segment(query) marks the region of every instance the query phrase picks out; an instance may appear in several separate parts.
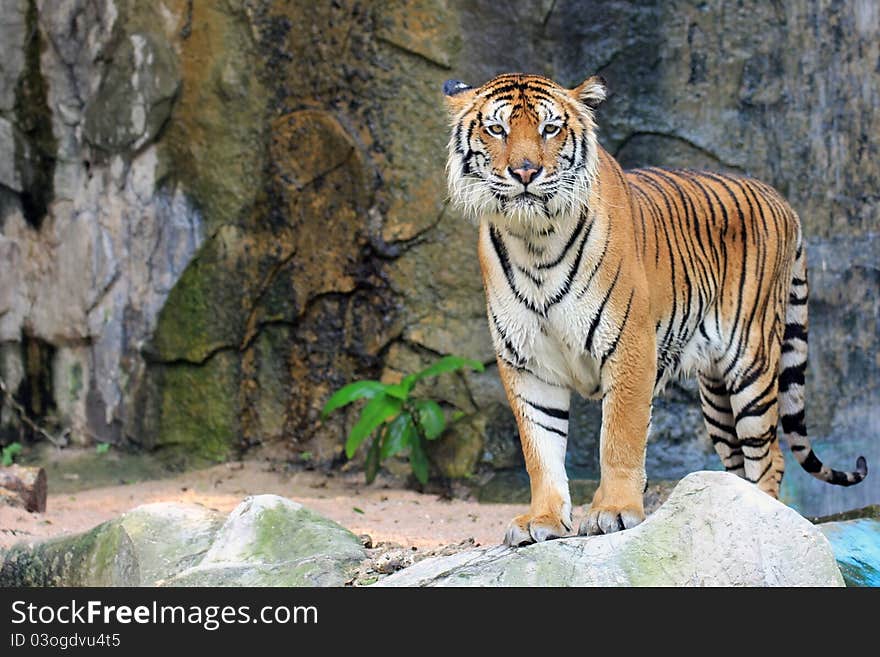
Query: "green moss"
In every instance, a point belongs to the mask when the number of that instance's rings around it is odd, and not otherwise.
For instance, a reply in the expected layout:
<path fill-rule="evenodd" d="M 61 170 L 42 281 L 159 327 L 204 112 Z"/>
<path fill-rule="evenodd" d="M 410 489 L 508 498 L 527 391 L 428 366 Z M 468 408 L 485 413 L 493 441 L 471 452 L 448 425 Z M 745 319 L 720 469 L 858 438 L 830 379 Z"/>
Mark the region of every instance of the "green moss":
<path fill-rule="evenodd" d="M 324 554 L 331 554 L 338 559 L 352 558 L 357 559 L 362 558 L 362 547 L 356 536 L 344 528 L 309 510 L 304 508 L 292 513 L 290 509 L 280 505 L 264 509 L 260 512 L 254 542 L 248 551 L 262 562 L 271 563 L 310 558 Z"/>
<path fill-rule="evenodd" d="M 196 200 L 203 213 L 209 232 L 222 225 L 239 221 L 261 187 L 266 139 L 266 107 L 268 94 L 254 72 L 262 69 L 254 51 L 253 34 L 247 13 L 226 2 L 192 3 L 184 10 L 184 0 L 174 0 L 170 2 L 178 12 L 191 11 L 191 24 L 199 26 L 180 42 L 180 67 L 183 80 L 182 93 L 175 106 L 160 151 L 160 169 L 171 172 Z"/>
<path fill-rule="evenodd" d="M 131 540 L 123 528 L 115 521 L 103 524 L 88 532 L 73 536 L 66 536 L 38 544 L 32 548 L 23 545 L 14 547 L 5 554 L 0 569 L 0 587 L 47 586 L 135 586 L 140 584 L 138 563 Z"/>
<path fill-rule="evenodd" d="M 242 306 L 233 302 L 243 297 L 243 285 L 240 258 L 242 247 L 240 230 L 227 225 L 208 240 L 187 268 L 171 292 L 159 316 L 157 327 L 148 349 L 155 358 L 164 361 L 184 360 L 195 363 L 203 362 L 212 353 L 224 347 L 239 344 L 242 339 L 246 317 Z"/>
<path fill-rule="evenodd" d="M 160 401 L 158 434 L 155 438 L 155 446 L 161 450 L 160 456 L 167 460 L 188 465 L 198 465 L 208 462 L 225 460 L 238 443 L 237 387 L 239 363 L 237 353 L 224 351 L 216 354 L 201 366 L 184 363 L 163 366 Z"/>

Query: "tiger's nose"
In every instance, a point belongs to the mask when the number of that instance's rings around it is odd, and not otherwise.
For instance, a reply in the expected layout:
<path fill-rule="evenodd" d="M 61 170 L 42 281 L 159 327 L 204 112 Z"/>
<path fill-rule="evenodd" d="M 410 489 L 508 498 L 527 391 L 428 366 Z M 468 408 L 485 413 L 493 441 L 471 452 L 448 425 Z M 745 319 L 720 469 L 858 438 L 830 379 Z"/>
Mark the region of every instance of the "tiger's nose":
<path fill-rule="evenodd" d="M 528 185 L 532 180 L 538 176 L 543 169 L 541 166 L 536 166 L 527 160 L 517 168 L 513 168 L 509 167 L 509 171 L 512 176 L 520 181 L 524 185 Z"/>

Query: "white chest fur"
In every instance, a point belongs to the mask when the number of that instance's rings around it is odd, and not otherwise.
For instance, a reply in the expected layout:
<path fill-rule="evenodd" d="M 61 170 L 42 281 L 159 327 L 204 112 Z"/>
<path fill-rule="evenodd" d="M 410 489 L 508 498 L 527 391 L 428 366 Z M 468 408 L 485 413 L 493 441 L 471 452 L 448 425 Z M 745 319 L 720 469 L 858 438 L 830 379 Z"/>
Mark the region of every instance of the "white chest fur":
<path fill-rule="evenodd" d="M 490 327 L 497 352 L 515 366 L 525 367 L 544 380 L 573 389 L 586 398 L 600 396 L 599 363 L 584 347 L 596 296 L 587 287 L 597 248 L 605 238 L 586 221 L 579 228 L 576 221 L 550 235 L 523 237 L 500 228 L 494 228 L 485 220 L 480 229 L 481 251 L 484 265 Z"/>

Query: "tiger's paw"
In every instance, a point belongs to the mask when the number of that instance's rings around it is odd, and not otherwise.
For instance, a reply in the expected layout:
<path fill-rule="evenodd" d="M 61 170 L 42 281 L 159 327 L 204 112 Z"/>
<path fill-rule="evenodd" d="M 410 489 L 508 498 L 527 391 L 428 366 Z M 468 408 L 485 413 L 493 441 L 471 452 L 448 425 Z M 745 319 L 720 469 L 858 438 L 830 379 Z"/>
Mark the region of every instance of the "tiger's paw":
<path fill-rule="evenodd" d="M 608 534 L 627 529 L 631 529 L 641 523 L 645 518 L 643 506 L 639 504 L 621 506 L 594 504 L 588 510 L 585 518 L 582 522 L 579 529 L 579 535 L 591 535 Z"/>
<path fill-rule="evenodd" d="M 517 547 L 537 542 L 541 542 L 571 535 L 571 523 L 556 514 L 544 514 L 535 516 L 526 513 L 513 519 L 508 526 L 504 540 L 504 544 L 513 547 Z"/>

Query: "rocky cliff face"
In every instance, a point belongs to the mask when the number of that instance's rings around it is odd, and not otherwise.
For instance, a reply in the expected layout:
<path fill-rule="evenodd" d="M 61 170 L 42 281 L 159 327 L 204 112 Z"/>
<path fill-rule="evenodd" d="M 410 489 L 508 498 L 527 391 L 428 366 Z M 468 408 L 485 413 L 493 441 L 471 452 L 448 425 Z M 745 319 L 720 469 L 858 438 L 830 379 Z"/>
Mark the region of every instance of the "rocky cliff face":
<path fill-rule="evenodd" d="M 844 468 L 860 452 L 880 463 L 876 437 L 878 273 L 876 254 L 879 179 L 880 13 L 874 3 L 657 2 L 653 3 L 545 1 L 507 5 L 477 0 L 313 3 L 251 0 L 217 2 L 108 0 L 55 2 L 2 0 L 0 28 L 0 368 L 5 384 L 33 417 L 69 430 L 69 440 L 131 443 L 175 455 L 215 458 L 260 442 L 329 463 L 338 458 L 344 421 L 318 422 L 318 411 L 331 390 L 357 376 L 395 377 L 442 352 L 492 360 L 475 255 L 474 230 L 444 204 L 445 119 L 438 88 L 450 76 L 478 83 L 497 73 L 515 69 L 544 73 L 570 85 L 597 71 L 609 80 L 614 93 L 601 112 L 601 142 L 626 165 L 656 164 L 746 171 L 778 187 L 800 213 L 806 226 L 811 279 L 810 423 L 823 457 Z M 496 375 L 441 379 L 435 393 L 473 416 L 449 439 L 462 447 L 434 455 L 442 471 L 461 473 L 486 463 L 516 467 L 518 450 Z M 703 428 L 691 388 L 683 386 L 657 405 L 650 475 L 667 478 L 715 461 L 698 438 Z M 594 470 L 598 408 L 577 405 L 572 466 Z M 0 421 L 8 434 L 18 432 L 16 414 L 7 402 Z M 868 483 L 846 494 L 866 495 Z"/>

